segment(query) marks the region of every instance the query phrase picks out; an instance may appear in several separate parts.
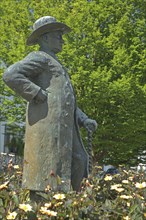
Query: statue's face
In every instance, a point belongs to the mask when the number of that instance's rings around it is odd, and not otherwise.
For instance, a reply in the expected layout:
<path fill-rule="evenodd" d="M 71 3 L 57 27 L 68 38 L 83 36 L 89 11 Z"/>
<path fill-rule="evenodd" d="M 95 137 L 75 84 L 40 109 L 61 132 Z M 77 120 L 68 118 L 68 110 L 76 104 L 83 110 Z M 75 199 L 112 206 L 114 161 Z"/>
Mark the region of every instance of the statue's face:
<path fill-rule="evenodd" d="M 64 40 L 62 38 L 62 32 L 60 31 L 55 31 L 53 32 L 52 32 L 45 34 L 45 40 L 50 51 L 54 52 L 55 54 L 61 52 L 62 50 L 62 46 L 64 42 Z"/>

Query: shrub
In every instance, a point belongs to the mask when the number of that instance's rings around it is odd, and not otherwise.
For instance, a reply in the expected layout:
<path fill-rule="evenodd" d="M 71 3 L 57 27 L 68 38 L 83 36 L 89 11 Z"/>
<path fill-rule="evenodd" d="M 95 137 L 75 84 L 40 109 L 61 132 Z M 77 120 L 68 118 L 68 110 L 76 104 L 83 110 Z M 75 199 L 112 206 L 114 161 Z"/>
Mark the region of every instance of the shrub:
<path fill-rule="evenodd" d="M 67 193 L 57 192 L 53 192 L 49 186 L 44 193 L 38 193 L 40 200 L 35 202 L 30 199 L 30 192 L 21 188 L 22 167 L 13 164 L 11 160 L 5 169 L 0 174 L 0 219 L 4 220 L 7 219 L 17 219 L 15 220 L 34 219 L 41 220 L 45 219 L 76 220 L 80 219 L 93 220 L 118 220 L 122 219 L 129 220 L 142 220 L 146 218 L 146 204 L 145 200 L 146 196 L 146 174 L 142 171 L 138 172 L 130 169 L 118 166 L 119 173 L 114 175 L 104 174 L 101 167 L 97 164 L 95 164 L 92 174 L 89 178 L 83 180 L 80 192 L 77 193 L 73 191 Z"/>

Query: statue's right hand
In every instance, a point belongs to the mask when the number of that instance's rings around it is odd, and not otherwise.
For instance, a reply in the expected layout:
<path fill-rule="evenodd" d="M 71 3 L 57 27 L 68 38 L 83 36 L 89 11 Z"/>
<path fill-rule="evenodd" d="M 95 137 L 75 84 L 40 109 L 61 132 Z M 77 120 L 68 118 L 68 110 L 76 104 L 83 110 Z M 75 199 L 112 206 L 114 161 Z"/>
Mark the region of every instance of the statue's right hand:
<path fill-rule="evenodd" d="M 47 98 L 47 94 L 44 90 L 40 89 L 36 96 L 34 97 L 34 101 L 36 104 L 44 102 Z"/>

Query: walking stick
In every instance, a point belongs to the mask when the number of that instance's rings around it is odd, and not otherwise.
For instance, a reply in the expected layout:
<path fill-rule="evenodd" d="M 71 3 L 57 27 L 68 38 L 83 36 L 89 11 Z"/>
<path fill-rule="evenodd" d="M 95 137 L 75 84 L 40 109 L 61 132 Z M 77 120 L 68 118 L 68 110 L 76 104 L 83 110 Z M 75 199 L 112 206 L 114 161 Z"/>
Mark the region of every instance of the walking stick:
<path fill-rule="evenodd" d="M 88 129 L 87 128 L 88 136 L 88 145 L 87 150 L 89 157 L 89 174 L 91 174 L 92 170 L 92 165 L 93 167 L 92 163 L 93 165 L 92 156 L 92 130 Z"/>

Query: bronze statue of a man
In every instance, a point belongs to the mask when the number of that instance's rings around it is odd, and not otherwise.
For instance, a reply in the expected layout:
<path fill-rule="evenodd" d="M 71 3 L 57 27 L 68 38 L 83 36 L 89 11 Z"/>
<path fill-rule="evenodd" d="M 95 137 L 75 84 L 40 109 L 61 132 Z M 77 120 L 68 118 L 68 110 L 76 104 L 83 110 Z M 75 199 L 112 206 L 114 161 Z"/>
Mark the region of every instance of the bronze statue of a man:
<path fill-rule="evenodd" d="M 88 155 L 83 145 L 79 132 L 79 127 L 81 126 L 95 130 L 97 126 L 96 121 L 90 119 L 77 107 L 75 94 L 74 93 L 69 76 L 64 68 L 58 60 L 56 54 L 62 50 L 63 40 L 62 35 L 71 31 L 69 27 L 63 23 L 57 22 L 55 18 L 50 16 L 43 16 L 34 23 L 33 31 L 27 40 L 27 45 L 39 44 L 40 48 L 39 51 L 32 52 L 22 60 L 12 65 L 4 72 L 3 79 L 8 86 L 26 100 L 28 101 L 27 107 L 26 118 L 25 144 L 24 153 L 23 182 L 23 187 L 35 191 L 44 191 L 49 184 L 54 191 L 59 189 L 67 191 L 71 189 L 78 191 L 83 178 L 88 176 Z M 62 183 L 58 183 L 57 177 L 60 177 Z"/>

